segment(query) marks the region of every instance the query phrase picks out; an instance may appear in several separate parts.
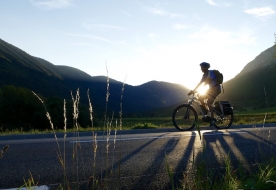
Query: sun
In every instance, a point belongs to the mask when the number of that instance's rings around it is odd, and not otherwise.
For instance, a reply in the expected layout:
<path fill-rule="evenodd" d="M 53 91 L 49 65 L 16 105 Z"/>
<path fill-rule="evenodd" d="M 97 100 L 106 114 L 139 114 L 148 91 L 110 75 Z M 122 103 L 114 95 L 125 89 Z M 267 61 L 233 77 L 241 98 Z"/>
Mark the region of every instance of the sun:
<path fill-rule="evenodd" d="M 209 88 L 208 85 L 202 85 L 197 88 L 198 93 L 202 95 L 203 93 L 204 95 Z"/>

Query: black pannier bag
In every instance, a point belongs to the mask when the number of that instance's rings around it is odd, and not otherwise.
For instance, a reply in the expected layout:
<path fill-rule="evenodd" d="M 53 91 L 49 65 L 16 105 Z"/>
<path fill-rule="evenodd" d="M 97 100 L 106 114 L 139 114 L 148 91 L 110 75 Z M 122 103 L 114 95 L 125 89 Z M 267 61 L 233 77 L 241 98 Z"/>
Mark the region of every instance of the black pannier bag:
<path fill-rule="evenodd" d="M 231 105 L 229 101 L 218 101 L 216 102 L 215 103 L 215 109 L 220 112 L 222 113 L 222 110 L 220 109 L 223 109 L 223 114 L 226 115 L 230 115 L 232 114 L 232 110 Z"/>

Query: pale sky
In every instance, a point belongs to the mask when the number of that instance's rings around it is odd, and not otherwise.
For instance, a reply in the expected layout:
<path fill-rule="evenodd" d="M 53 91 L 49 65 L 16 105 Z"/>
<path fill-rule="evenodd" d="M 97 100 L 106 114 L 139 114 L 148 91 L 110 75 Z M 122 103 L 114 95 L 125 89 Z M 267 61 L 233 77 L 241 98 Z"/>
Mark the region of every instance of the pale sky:
<path fill-rule="evenodd" d="M 192 0 L 109 0 L 0 0 L 0 38 L 34 56 L 42 58 L 56 65 L 65 65 L 77 68 L 93 76 L 107 75 L 106 64 L 108 69 L 108 77 L 132 85 L 139 85 L 154 80 L 181 84 L 189 88 L 194 88 L 203 75 L 198 64 L 204 61 L 211 63 L 211 69 L 219 69 L 224 75 L 226 81 L 236 76 L 243 68 L 247 64 L 263 51 L 272 46 L 275 41 L 274 33 L 276 33 L 275 22 L 276 0 Z"/>

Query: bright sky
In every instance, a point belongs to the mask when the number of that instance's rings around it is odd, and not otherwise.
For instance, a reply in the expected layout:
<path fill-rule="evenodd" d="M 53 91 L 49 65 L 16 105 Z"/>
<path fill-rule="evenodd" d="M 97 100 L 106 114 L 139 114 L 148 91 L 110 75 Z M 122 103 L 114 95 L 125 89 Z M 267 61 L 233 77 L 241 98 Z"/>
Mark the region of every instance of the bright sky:
<path fill-rule="evenodd" d="M 0 38 L 9 43 L 18 47 L 31 55 L 42 58 L 56 65 L 65 65 L 77 68 L 93 76 L 107 75 L 106 68 L 107 64 L 109 77 L 122 82 L 126 79 L 126 83 L 132 85 L 139 85 L 154 80 L 182 84 L 189 88 L 194 88 L 203 75 L 198 64 L 204 61 L 211 63 L 211 69 L 219 69 L 224 75 L 225 80 L 231 79 L 242 70 L 244 66 L 265 50 L 274 44 L 276 0 L 196 0 L 192 1 L 184 0 L 0 0 Z"/>

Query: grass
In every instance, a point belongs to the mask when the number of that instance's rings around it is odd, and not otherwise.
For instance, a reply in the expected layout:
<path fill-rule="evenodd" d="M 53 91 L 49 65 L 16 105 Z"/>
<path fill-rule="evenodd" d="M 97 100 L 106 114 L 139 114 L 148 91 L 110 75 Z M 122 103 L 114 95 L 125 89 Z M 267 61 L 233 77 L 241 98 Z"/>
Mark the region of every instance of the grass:
<path fill-rule="evenodd" d="M 241 165 L 234 169 L 231 165 L 231 160 L 229 154 L 224 158 L 225 167 L 223 169 L 213 168 L 209 166 L 209 160 L 203 159 L 198 160 L 200 161 L 191 161 L 194 166 L 192 170 L 189 174 L 184 174 L 183 178 L 180 182 L 180 188 L 171 188 L 174 189 L 179 189 L 188 190 L 201 189 L 224 190 L 248 190 L 255 189 L 259 190 L 263 189 L 268 190 L 272 190 L 276 189 L 276 161 L 273 159 L 269 159 L 265 162 L 259 164 L 255 164 L 255 166 L 250 174 L 246 172 L 245 173 L 246 169 Z M 172 171 L 169 171 L 169 176 L 172 175 Z"/>
<path fill-rule="evenodd" d="M 183 177 L 180 181 L 180 185 L 176 186 L 175 184 L 172 184 L 171 189 L 182 190 L 203 190 L 207 189 L 216 190 L 254 190 L 252 189 L 261 190 L 263 189 L 268 190 L 276 190 L 276 160 L 273 153 L 270 157 L 263 155 L 262 151 L 259 146 L 259 150 L 262 156 L 262 161 L 258 163 L 247 165 L 243 165 L 241 160 L 239 166 L 232 166 L 230 152 L 224 156 L 224 164 L 220 164 L 219 167 L 211 164 L 213 160 L 209 158 L 206 153 L 206 142 L 200 133 L 200 130 L 198 130 L 199 135 L 202 142 L 201 150 L 196 156 L 193 149 L 192 155 L 192 159 L 189 160 L 192 165 L 189 170 L 183 173 Z M 169 164 L 169 161 L 166 154 L 165 156 L 165 161 L 166 171 L 172 183 L 174 182 L 174 177 L 172 177 L 174 173 Z"/>
<path fill-rule="evenodd" d="M 170 117 L 150 117 L 148 118 L 123 118 L 124 124 L 120 120 L 120 130 L 143 129 L 151 129 L 174 128 L 173 124 Z M 252 124 L 252 125 L 259 124 L 264 124 L 264 117 L 266 116 L 265 123 L 276 123 L 276 113 L 275 108 L 269 108 L 267 114 L 265 113 L 266 109 L 254 110 L 249 111 L 237 112 L 234 115 L 234 120 L 233 125 Z M 3 130 L 0 129 L 0 135 L 24 134 L 38 134 L 53 133 L 53 130 L 45 129 L 47 130 L 42 130 L 32 129 L 25 131 L 21 129 Z M 103 126 L 105 126 L 104 121 L 100 121 L 97 126 L 93 125 L 84 127 L 82 126 L 78 126 L 78 131 L 80 132 L 101 131 L 105 130 Z M 55 129 L 55 132 L 59 133 L 63 133 L 65 129 Z M 68 127 L 65 132 L 73 132 L 76 130 Z M 199 117 L 198 125 L 200 126 L 207 125 L 201 122 Z"/>

